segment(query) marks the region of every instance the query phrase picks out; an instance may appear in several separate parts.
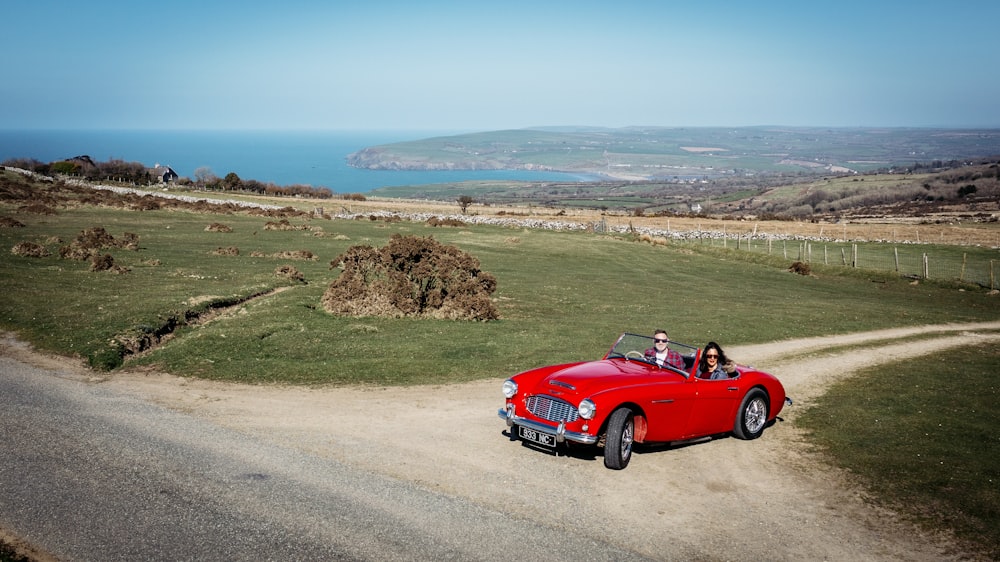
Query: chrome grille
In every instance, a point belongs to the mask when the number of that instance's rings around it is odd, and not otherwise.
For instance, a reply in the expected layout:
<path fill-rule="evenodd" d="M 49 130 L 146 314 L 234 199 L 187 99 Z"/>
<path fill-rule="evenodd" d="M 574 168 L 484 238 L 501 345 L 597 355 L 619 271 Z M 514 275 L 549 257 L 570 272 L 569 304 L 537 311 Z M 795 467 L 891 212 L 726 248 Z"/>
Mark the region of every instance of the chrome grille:
<path fill-rule="evenodd" d="M 578 419 L 578 410 L 573 406 L 567 402 L 542 395 L 526 397 L 525 404 L 529 412 L 538 417 L 553 422 L 559 422 L 563 421 L 570 422 L 574 421 Z"/>

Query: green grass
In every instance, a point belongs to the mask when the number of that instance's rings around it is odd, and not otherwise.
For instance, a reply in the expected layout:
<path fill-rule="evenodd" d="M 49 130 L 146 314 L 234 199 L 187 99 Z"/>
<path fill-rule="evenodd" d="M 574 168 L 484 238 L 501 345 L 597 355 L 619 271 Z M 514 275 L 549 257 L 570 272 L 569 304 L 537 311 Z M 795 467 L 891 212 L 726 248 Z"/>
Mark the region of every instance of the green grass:
<path fill-rule="evenodd" d="M 960 539 L 983 551 L 990 559 L 1000 559 L 1000 441 L 996 429 L 1000 424 L 1000 383 L 996 378 L 996 368 L 1000 363 L 1000 346 L 991 343 L 870 369 L 833 386 L 797 421 L 811 432 L 811 439 L 829 453 L 831 461 L 853 472 L 883 502 L 906 513 L 929 529 L 952 528 Z"/>
<path fill-rule="evenodd" d="M 738 253 L 636 243 L 628 237 L 490 227 L 431 228 L 421 223 L 350 220 L 295 219 L 291 222 L 314 230 L 274 231 L 263 229 L 268 218 L 243 215 L 204 215 L 183 211 L 132 211 L 84 207 L 61 210 L 57 216 L 16 215 L 27 228 L 0 229 L 0 247 L 9 248 L 21 240 L 43 242 L 57 235 L 66 244 L 83 229 L 101 225 L 118 238 L 128 231 L 139 235 L 140 251 L 113 250 L 115 261 L 132 269 L 125 275 L 89 272 L 87 264 L 58 258 L 58 243 L 46 243 L 54 255 L 42 259 L 0 254 L 0 279 L 7 295 L 0 303 L 0 326 L 17 332 L 43 350 L 86 357 L 98 365 L 105 364 L 114 337 L 140 335 L 218 304 L 237 301 L 282 286 L 290 289 L 242 304 L 237 311 L 204 325 L 182 326 L 169 343 L 130 361 L 134 364 L 151 364 L 181 375 L 250 382 L 414 384 L 502 377 L 540 364 L 599 357 L 618 333 L 666 327 L 677 340 L 698 344 L 710 340 L 739 344 L 904 325 L 996 319 L 1000 303 L 981 292 L 949 290 L 890 278 L 875 284 L 868 278 L 832 275 L 804 277 L 786 272 L 785 260 L 758 256 L 753 263 Z M 495 297 L 503 319 L 487 323 L 410 319 L 346 318 L 329 315 L 319 307 L 323 291 L 338 273 L 328 263 L 351 245 L 367 243 L 381 247 L 393 233 L 428 235 L 471 253 L 499 280 Z M 307 250 L 319 257 L 313 262 L 250 256 L 255 251 L 267 255 L 286 250 Z M 274 275 L 277 266 L 288 263 L 304 272 L 305 286 Z M 213 256 L 216 247 L 239 247 L 240 256 Z M 205 232 L 213 221 L 229 225 L 232 233 Z"/>

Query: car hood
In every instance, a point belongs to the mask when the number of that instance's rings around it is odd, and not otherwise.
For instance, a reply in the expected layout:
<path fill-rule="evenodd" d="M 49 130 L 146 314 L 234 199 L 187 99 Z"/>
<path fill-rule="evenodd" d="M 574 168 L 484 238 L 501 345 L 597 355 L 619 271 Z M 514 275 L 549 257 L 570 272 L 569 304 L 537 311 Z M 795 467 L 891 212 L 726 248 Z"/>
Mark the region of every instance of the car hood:
<path fill-rule="evenodd" d="M 609 389 L 654 383 L 674 382 L 681 383 L 685 379 L 671 371 L 659 369 L 638 361 L 628 361 L 620 359 L 611 359 L 575 364 L 552 372 L 540 380 L 534 392 L 566 397 L 577 396 L 581 399 Z"/>

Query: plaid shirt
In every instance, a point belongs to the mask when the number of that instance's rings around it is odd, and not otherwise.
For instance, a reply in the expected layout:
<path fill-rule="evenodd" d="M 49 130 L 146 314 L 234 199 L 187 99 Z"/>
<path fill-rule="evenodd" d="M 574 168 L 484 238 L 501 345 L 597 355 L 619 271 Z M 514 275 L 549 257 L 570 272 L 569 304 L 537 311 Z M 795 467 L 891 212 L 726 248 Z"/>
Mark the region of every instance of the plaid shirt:
<path fill-rule="evenodd" d="M 677 352 L 668 348 L 666 357 L 664 361 L 656 359 L 656 351 L 653 347 L 645 351 L 645 357 L 656 360 L 657 364 L 661 366 L 668 365 L 683 371 L 685 368 L 685 364 L 682 356 Z"/>

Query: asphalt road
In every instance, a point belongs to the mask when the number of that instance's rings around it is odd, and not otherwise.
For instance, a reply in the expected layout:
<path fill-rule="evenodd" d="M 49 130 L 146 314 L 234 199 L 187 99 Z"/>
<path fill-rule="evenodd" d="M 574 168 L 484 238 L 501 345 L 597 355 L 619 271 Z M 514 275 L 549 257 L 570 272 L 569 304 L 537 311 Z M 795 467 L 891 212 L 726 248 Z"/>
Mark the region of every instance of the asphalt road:
<path fill-rule="evenodd" d="M 60 560 L 495 560 L 503 558 L 562 560 L 625 560 L 642 558 L 593 536 L 582 536 L 554 520 L 550 527 L 504 514 L 501 506 L 486 507 L 277 445 L 154 404 L 67 373 L 47 370 L 0 356 L 0 527 Z"/>

